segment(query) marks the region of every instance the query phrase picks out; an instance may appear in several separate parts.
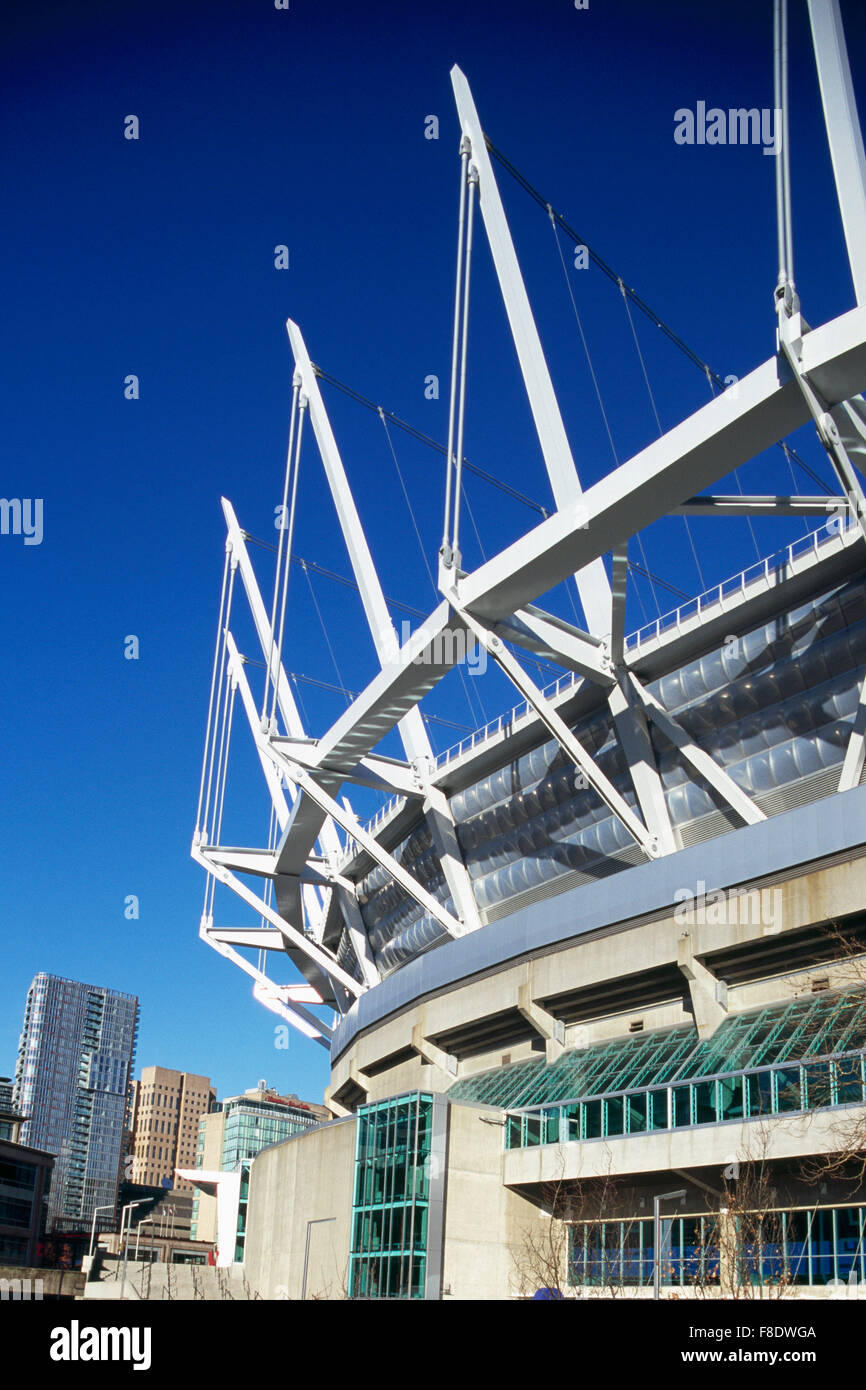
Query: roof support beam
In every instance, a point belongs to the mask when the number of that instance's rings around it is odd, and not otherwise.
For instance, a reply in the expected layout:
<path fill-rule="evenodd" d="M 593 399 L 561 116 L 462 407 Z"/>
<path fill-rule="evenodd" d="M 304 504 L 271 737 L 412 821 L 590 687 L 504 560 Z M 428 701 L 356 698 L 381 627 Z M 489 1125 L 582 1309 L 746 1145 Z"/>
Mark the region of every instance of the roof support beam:
<path fill-rule="evenodd" d="M 322 971 L 340 984 L 355 998 L 362 993 L 365 988 L 340 965 L 331 952 L 291 924 L 228 869 L 215 863 L 197 847 L 193 847 L 192 857 L 214 877 L 232 890 L 244 901 L 282 933 L 288 943 L 308 957 Z"/>
<path fill-rule="evenodd" d="M 808 420 L 809 411 L 786 365 L 774 357 L 739 382 L 738 396 L 723 393 L 585 492 L 582 502 L 547 519 L 458 583 L 461 607 L 489 625 L 504 619 L 573 573 L 576 550 L 581 561 L 601 555 L 687 498 Z M 364 756 L 395 723 L 395 712 L 420 701 L 456 663 L 460 643 L 454 638 L 467 626 L 458 611 L 442 603 L 412 635 L 391 663 L 370 682 L 322 741 L 334 757 Z M 803 341 L 804 364 L 821 384 L 826 399 L 848 400 L 866 386 L 866 309 L 858 308 L 822 327 L 812 330 Z M 601 631 L 609 630 L 609 612 Z"/>
<path fill-rule="evenodd" d="M 419 884 L 363 827 L 354 815 L 341 806 L 315 781 L 303 769 L 283 758 L 286 773 L 318 808 L 329 816 L 379 864 L 387 870 L 391 877 L 454 937 L 463 935 L 465 929 L 462 924 L 442 907 L 440 903 Z"/>
<path fill-rule="evenodd" d="M 565 1049 L 565 1026 L 562 1020 L 556 1018 L 532 999 L 532 983 L 526 980 L 518 989 L 517 1009 L 520 1014 L 533 1028 L 545 1042 L 546 1059 L 548 1063 L 555 1062 Z"/>
<path fill-rule="evenodd" d="M 777 302 L 779 343 L 813 418 L 817 432 L 840 484 L 845 491 L 847 507 L 866 539 L 866 501 L 860 481 L 849 458 L 836 421 L 830 411 L 828 402 L 802 367 L 806 330 L 799 309 L 789 313 L 781 297 Z"/>
<path fill-rule="evenodd" d="M 678 967 L 687 980 L 698 1035 L 701 1040 L 711 1037 L 728 1016 L 726 983 L 720 980 L 701 962 L 695 958 L 691 934 L 685 931 L 678 941 Z"/>
<path fill-rule="evenodd" d="M 440 1048 L 424 1035 L 423 1024 L 419 1023 L 412 1028 L 411 1043 L 414 1050 L 428 1063 L 453 1076 L 458 1075 L 458 1062 L 456 1057 Z"/>
<path fill-rule="evenodd" d="M 620 742 L 627 761 L 638 804 L 647 827 L 656 839 L 659 854 L 664 855 L 675 852 L 678 848 L 671 823 L 644 710 L 634 698 L 627 677 L 608 694 L 608 701 Z"/>
<path fill-rule="evenodd" d="M 270 653 L 276 664 L 273 679 L 277 689 L 278 703 L 284 726 L 292 737 L 304 740 L 306 736 L 279 653 L 274 648 L 271 628 L 244 538 L 231 504 L 223 497 L 222 502 L 232 556 L 237 563 L 263 655 L 267 662 Z M 301 892 L 299 876 L 317 839 L 321 839 L 322 850 L 327 858 L 340 854 L 340 844 L 333 827 L 317 811 L 315 819 L 309 816 L 309 809 L 301 804 L 297 797 L 285 825 L 281 824 L 284 833 L 278 867 L 281 872 L 289 872 L 292 866 L 286 865 L 282 850 L 289 828 L 302 825 L 309 839 L 304 852 L 295 866 L 295 873 L 298 878 L 298 898 L 289 910 L 289 916 L 299 919 L 305 914 L 314 934 L 320 933 L 322 925 L 322 906 L 313 887 L 305 886 Z M 232 642 L 236 654 L 233 669 L 241 691 L 246 714 L 259 753 L 267 758 L 267 747 L 261 743 L 259 719 L 251 698 L 244 668 L 236 647 Z M 297 848 L 300 837 L 295 834 L 293 848 Z"/>
<path fill-rule="evenodd" d="M 735 515 L 824 515 L 848 504 L 845 496 L 825 496 L 746 496 L 710 495 L 694 497 L 672 509 L 672 514 L 723 517 Z"/>
<path fill-rule="evenodd" d="M 442 790 L 432 784 L 428 775 L 424 775 L 423 782 L 425 795 L 423 809 L 428 827 L 459 918 L 467 930 L 473 931 L 482 925 L 470 878 L 463 859 L 457 834 L 447 798 Z"/>
<path fill-rule="evenodd" d="M 354 891 L 348 887 L 340 886 L 337 890 L 339 905 L 357 958 L 363 975 L 365 984 L 369 986 L 377 984 L 381 980 L 381 975 L 376 965 L 368 935 Z"/>
<path fill-rule="evenodd" d="M 493 629 L 499 637 L 578 673 L 597 684 L 609 687 L 615 680 L 605 645 L 594 642 L 584 634 L 564 623 L 528 606 L 496 624 Z"/>
<path fill-rule="evenodd" d="M 226 641 L 229 658 L 229 671 L 235 678 L 241 697 L 248 723 L 254 737 L 259 726 L 259 716 L 252 698 L 252 694 L 244 668 L 244 659 L 238 651 L 234 637 L 230 630 L 226 632 Z M 262 769 L 271 799 L 271 804 L 281 831 L 287 825 L 290 814 L 289 809 L 279 776 L 271 760 L 257 742 L 256 746 Z"/>
<path fill-rule="evenodd" d="M 214 932 L 212 918 L 203 918 L 200 925 L 199 936 L 213 949 L 236 965 L 254 981 L 254 994 L 257 985 L 263 991 L 270 990 L 268 1007 L 277 1012 L 305 1036 L 328 1048 L 332 1030 L 297 1002 L 291 1002 L 283 991 L 279 1001 L 273 1001 L 273 992 L 277 987 L 223 938 L 224 933 Z"/>
<path fill-rule="evenodd" d="M 283 935 L 274 928 L 214 928 L 208 929 L 208 934 L 211 939 L 230 945 L 248 947 L 252 949 L 284 952 L 285 945 Z"/>
<path fill-rule="evenodd" d="M 375 647 L 381 664 L 393 659 L 399 644 L 331 425 L 322 398 L 318 381 L 298 325 L 289 318 L 286 327 L 296 367 L 309 400 L 309 414 L 325 472 Z M 409 760 L 432 753 L 420 711 L 413 706 L 397 724 Z"/>
<path fill-rule="evenodd" d="M 523 669 L 499 638 L 464 610 L 463 619 L 527 702 L 533 706 L 542 722 L 576 765 L 588 785 L 594 789 L 608 808 L 620 821 L 648 858 L 655 858 L 659 852 L 658 840 L 644 826 L 554 708 L 526 674 Z"/>
<path fill-rule="evenodd" d="M 727 391 L 715 398 L 584 492 L 582 500 L 546 519 L 458 583 L 462 607 L 486 622 L 497 621 L 561 583 L 575 567 L 598 557 L 806 422 L 811 414 L 785 361 L 775 356 L 740 380 L 736 397 Z M 866 309 L 858 308 L 807 334 L 803 340 L 802 370 L 820 389 L 825 400 L 833 404 L 849 399 L 866 386 Z"/>
<path fill-rule="evenodd" d="M 451 71 L 452 87 L 463 134 L 470 140 L 470 160 L 477 167 L 479 178 L 479 203 L 524 383 L 556 506 L 560 509 L 573 504 L 581 497 L 581 486 L 527 294 L 473 97 L 464 73 L 455 65 Z M 588 625 L 595 632 L 605 633 L 610 609 L 610 588 L 602 560 L 594 558 L 575 578 Z"/>
<path fill-rule="evenodd" d="M 648 690 L 640 684 L 634 674 L 630 672 L 629 679 L 649 718 L 674 745 L 691 765 L 749 825 L 767 819 L 764 813 L 719 765 L 711 756 L 697 746 L 691 737 Z"/>
<path fill-rule="evenodd" d="M 624 660 L 626 596 L 628 567 L 628 540 L 614 547 L 612 557 L 613 583 L 612 587 L 611 616 L 610 660 L 616 666 L 620 666 Z"/>
<path fill-rule="evenodd" d="M 420 795 L 417 778 L 413 770 L 407 763 L 371 754 L 361 759 L 353 766 L 344 765 L 336 768 L 331 761 L 323 763 L 322 754 L 315 740 L 298 740 L 278 736 L 270 738 L 271 745 L 287 758 L 311 772 L 319 770 L 338 775 L 344 781 L 376 788 L 389 795 L 410 796 Z"/>
<path fill-rule="evenodd" d="M 380 664 L 383 668 L 398 657 L 399 643 L 325 407 L 316 375 L 300 330 L 291 319 L 286 326 L 296 366 L 309 401 L 310 418 Z M 424 765 L 434 757 L 418 704 L 411 703 L 396 722 L 407 758 L 415 766 Z M 461 858 L 447 853 L 441 864 L 453 901 L 465 905 L 467 927 L 480 925 L 469 879 Z M 406 795 L 418 794 L 417 783 L 403 790 L 397 769 L 390 767 L 385 772 L 386 786 L 390 778 L 392 791 Z M 355 759 L 345 760 L 338 757 L 335 761 L 342 777 L 346 760 L 354 769 Z M 439 810 L 440 828 L 444 831 L 443 817 L 451 819 L 447 805 Z M 368 754 L 378 739 L 363 752 Z M 453 929 L 443 920 L 447 930 Z M 327 756 L 321 762 L 328 765 Z"/>
<path fill-rule="evenodd" d="M 860 695 L 854 721 L 848 741 L 838 787 L 839 792 L 849 790 L 859 784 L 866 756 L 866 677 L 861 686 Z"/>
<path fill-rule="evenodd" d="M 807 0 L 825 120 L 838 199 L 846 242 L 849 263 L 857 302 L 866 305 L 866 159 L 838 0 Z"/>

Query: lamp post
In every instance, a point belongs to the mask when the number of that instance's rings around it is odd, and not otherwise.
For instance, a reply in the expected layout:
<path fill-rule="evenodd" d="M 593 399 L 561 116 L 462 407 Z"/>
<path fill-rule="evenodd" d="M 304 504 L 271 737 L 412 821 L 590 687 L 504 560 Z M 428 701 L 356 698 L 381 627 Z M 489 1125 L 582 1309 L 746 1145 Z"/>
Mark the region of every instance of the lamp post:
<path fill-rule="evenodd" d="M 311 1228 L 313 1224 L 323 1224 L 335 1221 L 336 1217 L 326 1218 L 310 1219 L 307 1223 L 304 1264 L 303 1269 L 302 1290 L 301 1299 L 305 1301 L 306 1293 L 308 1269 Z"/>
<path fill-rule="evenodd" d="M 141 1205 L 145 1205 L 149 1199 L 140 1199 L 127 1204 L 122 1210 L 121 1235 L 123 1235 L 124 1222 L 123 1217 L 123 1213 L 128 1213 L 126 1221 L 126 1233 L 124 1245 L 124 1253 L 122 1279 L 120 1298 L 122 1302 L 124 1297 L 127 1267 L 129 1239 L 131 1222 L 131 1213 L 132 1209 Z"/>
<path fill-rule="evenodd" d="M 152 1215 L 142 1219 L 137 1226 L 135 1253 L 134 1259 L 138 1261 L 140 1236 L 141 1226 L 145 1224 L 153 1224 L 155 1219 Z"/>
<path fill-rule="evenodd" d="M 660 1296 L 661 1255 L 660 1246 L 660 1214 L 659 1210 L 661 1202 L 686 1198 L 687 1192 L 686 1188 L 654 1196 L 653 1201 L 654 1245 L 653 1298 L 657 1300 Z"/>
<path fill-rule="evenodd" d="M 174 1234 L 176 1209 L 173 1205 L 170 1210 L 170 1220 L 167 1245 L 166 1250 L 166 1263 L 171 1263 L 171 1249 L 174 1238 Z M 169 1215 L 167 1212 L 167 1223 L 169 1220 Z"/>
<path fill-rule="evenodd" d="M 115 1210 L 115 1203 L 98 1205 L 94 1208 L 91 1235 L 89 1251 L 89 1257 L 93 1256 L 94 1245 L 96 1232 L 97 1213 L 103 1210 Z"/>

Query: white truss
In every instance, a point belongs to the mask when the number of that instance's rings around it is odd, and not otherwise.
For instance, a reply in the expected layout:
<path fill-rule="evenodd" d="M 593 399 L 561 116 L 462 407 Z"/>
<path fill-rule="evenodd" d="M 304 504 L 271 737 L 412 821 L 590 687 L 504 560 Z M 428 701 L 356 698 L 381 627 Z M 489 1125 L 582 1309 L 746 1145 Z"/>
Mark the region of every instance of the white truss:
<path fill-rule="evenodd" d="M 284 505 L 293 509 L 304 420 L 309 420 L 366 616 L 379 666 L 368 684 L 320 739 L 304 730 L 283 665 L 285 603 L 291 542 L 280 540 L 272 615 L 268 619 L 241 527 L 225 500 L 228 560 L 209 721 L 200 813 L 192 853 L 211 878 L 201 936 L 254 978 L 256 996 L 304 1032 L 327 1045 L 329 1030 L 306 1006 L 326 1002 L 342 1009 L 382 977 L 357 895 L 364 864 L 377 864 L 453 938 L 478 929 L 482 922 L 419 707 L 426 694 L 480 642 L 647 857 L 676 852 L 677 846 L 653 752 L 648 725 L 655 723 L 688 765 L 744 823 L 757 823 L 765 814 L 647 690 L 625 641 L 625 586 L 629 538 L 666 514 L 741 515 L 826 513 L 833 506 L 847 509 L 866 533 L 866 506 L 855 467 L 866 455 L 866 408 L 859 395 L 866 387 L 866 165 L 836 0 L 808 0 L 834 172 L 857 302 L 852 311 L 811 330 L 802 318 L 794 288 L 787 142 L 778 173 L 780 271 L 776 350 L 759 367 L 586 490 L 581 488 L 472 95 L 459 67 L 451 73 L 460 126 L 460 208 L 444 535 L 438 564 L 441 602 L 401 647 L 398 641 L 306 345 L 295 322 L 286 324 L 295 367 Z M 554 513 L 471 573 L 461 569 L 459 524 L 473 218 L 476 203 L 482 218 L 554 500 Z M 504 643 L 544 656 L 598 688 L 610 711 L 632 778 L 636 809 L 632 809 Z M 840 482 L 838 497 L 697 495 L 812 418 Z M 358 819 L 340 793 L 346 784 L 373 786 L 416 806 L 430 828 L 454 911 L 425 889 Z M 267 786 L 275 834 L 268 849 L 222 846 L 219 841 L 233 703 L 238 692 Z M 265 705 L 258 712 L 230 623 L 232 589 L 239 572 L 266 668 Z M 261 917 L 259 928 L 214 927 L 212 883 L 227 885 Z M 311 983 L 280 987 L 239 953 L 247 948 L 289 953 Z M 536 606 L 539 597 L 574 576 L 587 627 L 583 631 Z M 862 698 L 845 759 L 839 790 L 855 785 L 862 771 L 866 736 L 866 696 Z M 405 758 L 387 758 L 376 752 L 385 734 L 397 728 Z M 777 67 L 777 98 L 787 123 L 786 78 Z M 265 893 L 254 891 L 238 874 L 266 883 Z M 284 550 L 282 615 L 276 622 Z M 613 552 L 612 585 L 602 558 Z M 821 557 L 815 564 L 815 592 L 820 592 Z"/>

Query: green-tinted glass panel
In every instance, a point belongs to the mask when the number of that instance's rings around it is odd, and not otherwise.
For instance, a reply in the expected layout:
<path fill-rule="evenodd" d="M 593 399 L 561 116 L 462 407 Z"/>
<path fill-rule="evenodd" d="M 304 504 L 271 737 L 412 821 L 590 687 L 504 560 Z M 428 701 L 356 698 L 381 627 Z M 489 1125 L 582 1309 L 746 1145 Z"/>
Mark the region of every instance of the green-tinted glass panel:
<path fill-rule="evenodd" d="M 349 1285 L 353 1298 L 423 1298 L 427 1231 L 433 1104 L 431 1096 L 412 1095 L 361 1108 L 358 1121 Z"/>
<path fill-rule="evenodd" d="M 563 1137 L 570 1141 L 580 1140 L 581 1136 L 581 1105 L 573 1104 L 563 1108 L 564 1123 L 566 1128 Z"/>
<path fill-rule="evenodd" d="M 694 1122 L 698 1124 L 717 1123 L 717 1110 L 716 1095 L 717 1087 L 716 1082 L 709 1082 L 697 1083 L 694 1087 Z"/>
<path fill-rule="evenodd" d="M 835 1064 L 836 1072 L 837 1104 L 847 1104 L 862 1103 L 863 1099 L 862 1066 L 862 1059 L 858 1057 L 848 1057 L 837 1060 Z"/>
<path fill-rule="evenodd" d="M 693 1124 L 691 1102 L 691 1086 L 686 1086 L 674 1088 L 672 1097 L 673 1107 L 673 1126 L 678 1127 L 688 1126 Z"/>
<path fill-rule="evenodd" d="M 583 1137 L 588 1139 L 602 1136 L 602 1104 L 600 1100 L 590 1100 L 583 1106 L 583 1120 L 584 1132 Z"/>
<path fill-rule="evenodd" d="M 750 1074 L 748 1078 L 749 1092 L 749 1112 L 751 1116 L 770 1114 L 773 1110 L 773 1075 L 771 1071 L 762 1071 Z"/>
<path fill-rule="evenodd" d="M 561 1132 L 561 1127 L 560 1110 L 555 1109 L 544 1112 L 543 1121 L 544 1128 L 542 1142 L 547 1143 L 555 1143 L 559 1141 Z"/>
<path fill-rule="evenodd" d="M 802 1098 L 800 1072 L 799 1066 L 776 1068 L 775 1073 L 776 1095 L 776 1108 L 779 1113 L 790 1111 L 799 1111 L 802 1107 Z"/>
<path fill-rule="evenodd" d="M 621 1097 L 613 1097 L 603 1102 L 604 1107 L 603 1124 L 603 1131 L 606 1136 L 616 1137 L 625 1133 L 625 1121 L 623 1101 Z"/>
<path fill-rule="evenodd" d="M 807 1064 L 803 1069 L 805 1077 L 808 1108 L 813 1109 L 831 1106 L 835 1103 L 832 1082 L 832 1068 L 828 1062 Z"/>
<path fill-rule="evenodd" d="M 654 1130 L 665 1129 L 669 1128 L 669 1113 L 668 1109 L 669 1093 L 665 1088 L 649 1092 L 649 1108 L 648 1113 L 650 1128 Z"/>
<path fill-rule="evenodd" d="M 626 1113 L 627 1127 L 628 1133 L 637 1133 L 645 1131 L 648 1127 L 648 1110 L 650 1103 L 650 1093 L 644 1093 L 639 1095 L 624 1098 L 624 1106 Z"/>
<path fill-rule="evenodd" d="M 722 1078 L 717 1083 L 719 1115 L 721 1121 L 729 1121 L 744 1118 L 744 1110 L 743 1077 L 735 1078 Z"/>

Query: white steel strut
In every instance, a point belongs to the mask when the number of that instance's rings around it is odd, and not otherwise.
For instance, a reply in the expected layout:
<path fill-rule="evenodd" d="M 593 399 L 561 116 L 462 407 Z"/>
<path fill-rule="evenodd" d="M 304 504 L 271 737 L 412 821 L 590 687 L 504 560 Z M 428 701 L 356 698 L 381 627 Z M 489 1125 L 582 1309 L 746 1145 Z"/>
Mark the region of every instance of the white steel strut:
<path fill-rule="evenodd" d="M 801 317 L 793 276 L 787 81 L 787 26 L 784 0 L 776 0 L 776 94 L 783 117 L 783 157 L 777 164 L 778 269 L 776 350 L 759 367 L 583 491 L 516 256 L 482 127 L 466 78 L 456 66 L 451 75 L 460 126 L 460 200 L 443 534 L 438 575 L 442 602 L 400 646 L 307 348 L 297 324 L 286 322 L 294 364 L 289 451 L 282 504 L 291 524 L 280 540 L 270 620 L 262 600 L 242 529 L 226 501 L 227 555 L 194 854 L 211 878 L 201 935 L 254 978 L 257 997 L 326 1046 L 330 1029 L 304 1006 L 333 1001 L 341 1008 L 380 980 L 385 970 L 367 928 L 358 885 L 374 864 L 452 939 L 480 928 L 481 919 L 451 810 L 446 773 L 436 765 L 419 704 L 477 642 L 487 650 L 580 771 L 584 784 L 605 803 L 647 857 L 673 853 L 678 847 L 654 753 L 651 725 L 673 744 L 683 762 L 747 825 L 764 819 L 764 812 L 647 689 L 639 652 L 626 646 L 625 601 L 629 538 L 668 514 L 726 517 L 844 512 L 866 532 L 866 501 L 856 469 L 866 458 L 866 165 L 837 0 L 808 0 L 826 125 L 856 299 L 854 309 L 810 330 Z M 554 513 L 470 573 L 464 572 L 458 545 L 466 409 L 470 267 L 476 205 L 481 215 L 555 505 Z M 309 420 L 371 634 L 378 670 L 341 716 L 317 739 L 302 725 L 282 659 L 292 632 L 285 613 L 304 419 Z M 730 496 L 706 490 L 811 419 L 839 478 L 837 496 Z M 609 710 L 632 780 L 636 810 L 606 776 L 555 706 L 527 675 L 509 648 L 520 647 L 575 673 Z M 267 850 L 219 844 L 234 695 L 238 692 L 266 782 L 275 832 Z M 399 799 L 407 832 L 424 818 L 442 868 L 447 896 L 429 892 L 357 817 L 341 791 L 356 784 L 378 788 Z M 229 620 L 235 575 L 239 573 L 265 663 L 265 696 L 259 713 Z M 228 886 L 260 916 L 261 927 L 215 927 L 212 912 L 214 882 Z M 239 952 L 287 950 L 311 983 L 279 987 Z M 574 576 L 585 618 L 585 631 L 538 607 L 539 598 Z M 838 785 L 842 791 L 860 780 L 866 747 L 866 699 L 862 694 Z M 387 732 L 397 728 L 405 758 L 385 757 L 378 749 Z M 815 559 L 813 583 L 819 586 L 823 563 L 837 563 L 838 546 Z M 239 875 L 266 882 L 265 895 L 255 892 Z M 604 566 L 612 554 L 612 583 Z"/>

